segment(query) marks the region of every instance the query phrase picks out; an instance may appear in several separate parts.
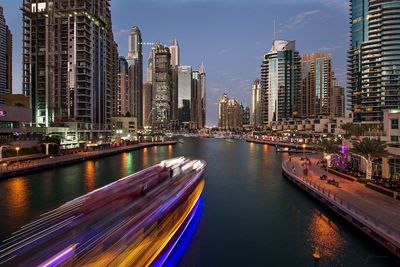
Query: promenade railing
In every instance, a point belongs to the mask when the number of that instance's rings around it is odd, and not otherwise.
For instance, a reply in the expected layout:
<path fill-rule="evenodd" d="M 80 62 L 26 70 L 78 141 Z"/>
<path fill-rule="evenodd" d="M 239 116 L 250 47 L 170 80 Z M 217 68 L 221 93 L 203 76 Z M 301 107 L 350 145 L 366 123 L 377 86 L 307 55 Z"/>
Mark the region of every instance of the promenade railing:
<path fill-rule="evenodd" d="M 313 181 L 313 180 L 302 175 L 298 175 L 291 167 L 295 166 L 294 164 L 288 161 L 286 161 L 281 165 L 287 175 L 289 175 L 301 182 L 309 188 L 311 187 L 313 189 L 335 204 L 335 206 L 344 210 L 348 214 L 349 214 L 365 224 L 382 233 L 390 240 L 400 246 L 400 229 L 397 229 L 380 220 L 364 211 L 347 201 L 336 193 L 320 183 Z"/>

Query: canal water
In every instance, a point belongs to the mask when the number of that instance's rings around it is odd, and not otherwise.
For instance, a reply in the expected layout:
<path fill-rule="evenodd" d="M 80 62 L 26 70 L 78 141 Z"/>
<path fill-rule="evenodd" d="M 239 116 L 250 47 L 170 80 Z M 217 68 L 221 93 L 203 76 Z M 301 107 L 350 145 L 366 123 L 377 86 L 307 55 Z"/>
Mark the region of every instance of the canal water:
<path fill-rule="evenodd" d="M 285 156 L 274 152 L 273 147 L 239 141 L 232 143 L 215 139 L 194 139 L 186 138 L 183 143 L 171 146 L 149 148 L 41 172 L 0 182 L 0 239 L 4 239 L 23 225 L 37 218 L 40 214 L 55 208 L 68 201 L 125 176 L 157 163 L 165 159 L 180 156 L 207 160 L 207 170 L 204 178 L 206 182 L 198 219 L 184 250 L 176 261 L 182 266 L 314 266 L 312 255 L 315 245 L 320 248 L 322 255 L 319 266 L 400 266 L 396 259 L 331 212 L 323 207 L 294 185 L 281 176 L 281 163 Z"/>

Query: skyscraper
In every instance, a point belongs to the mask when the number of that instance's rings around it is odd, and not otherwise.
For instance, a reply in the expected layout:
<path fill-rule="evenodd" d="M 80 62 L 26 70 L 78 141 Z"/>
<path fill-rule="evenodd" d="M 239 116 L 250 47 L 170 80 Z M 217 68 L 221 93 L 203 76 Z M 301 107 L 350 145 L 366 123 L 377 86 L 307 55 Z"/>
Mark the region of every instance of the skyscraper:
<path fill-rule="evenodd" d="M 344 89 L 340 84 L 338 80 L 334 78 L 332 84 L 332 94 L 331 105 L 332 115 L 336 117 L 344 117 L 345 115 L 345 100 Z"/>
<path fill-rule="evenodd" d="M 143 125 L 144 127 L 148 127 L 152 125 L 151 115 L 152 113 L 152 83 L 150 82 L 145 82 L 143 88 L 143 118 L 144 122 Z"/>
<path fill-rule="evenodd" d="M 192 88 L 191 113 L 192 121 L 196 126 L 197 129 L 205 128 L 206 116 L 206 74 L 203 62 L 199 70 L 192 70 Z"/>
<path fill-rule="evenodd" d="M 262 107 L 263 111 L 263 125 L 267 126 L 274 121 L 280 121 L 284 119 L 299 117 L 299 106 L 300 68 L 300 58 L 299 54 L 295 49 L 295 41 L 275 40 L 274 39 L 272 48 L 264 57 L 261 69 Z"/>
<path fill-rule="evenodd" d="M 225 93 L 219 98 L 218 113 L 218 127 L 223 130 L 229 130 L 233 131 L 242 129 L 243 123 L 243 113 L 242 108 L 238 101 L 234 99 L 230 99 Z"/>
<path fill-rule="evenodd" d="M 262 113 L 261 100 L 262 96 L 261 95 L 262 93 L 260 80 L 258 79 L 256 80 L 255 80 L 252 86 L 252 97 L 251 101 L 250 120 L 250 125 L 255 128 L 263 127 L 262 126 Z"/>
<path fill-rule="evenodd" d="M 192 120 L 195 124 L 197 129 L 199 129 L 201 124 L 202 115 L 201 88 L 201 76 L 199 71 L 197 70 L 193 70 L 192 73 L 192 87 L 191 110 L 191 114 Z"/>
<path fill-rule="evenodd" d="M 201 83 L 201 94 L 202 112 L 202 118 L 200 126 L 202 128 L 204 128 L 206 124 L 206 117 L 207 99 L 207 77 L 206 75 L 204 63 L 202 63 L 199 71 Z"/>
<path fill-rule="evenodd" d="M 382 128 L 381 124 L 383 120 L 384 109 L 400 108 L 400 48 L 399 44 L 400 36 L 400 0 L 369 0 L 371 1 L 352 0 L 350 8 L 351 16 L 351 43 L 349 53 L 349 87 L 351 94 L 352 107 L 355 121 L 377 126 L 377 128 Z"/>
<path fill-rule="evenodd" d="M 177 121 L 178 119 L 178 82 L 179 84 L 178 77 L 178 66 L 173 67 L 172 65 L 171 67 L 171 112 L 170 110 L 171 116 L 171 120 L 173 121 Z"/>
<path fill-rule="evenodd" d="M 95 135 L 108 132 L 110 123 L 112 91 L 116 89 L 115 71 L 116 67 L 115 56 L 116 44 L 113 40 L 110 5 L 109 0 L 92 1 L 88 6 L 87 1 L 79 0 L 57 0 L 50 2 L 39 2 L 35 0 L 23 0 L 23 93 L 30 97 L 33 114 L 33 122 L 40 126 L 49 126 L 53 123 L 62 122 L 67 123 L 72 122 L 76 124 L 80 138 L 91 138 Z"/>
<path fill-rule="evenodd" d="M 4 102 L 3 97 L 2 99 L 1 94 L 7 94 L 12 92 L 12 36 L 11 32 L 8 27 L 5 20 L 3 11 L 3 7 L 0 6 L 0 104 Z"/>
<path fill-rule="evenodd" d="M 332 102 L 331 104 L 333 91 L 332 86 L 333 73 L 332 68 L 332 54 L 313 53 L 311 54 L 305 54 L 301 55 L 301 77 L 300 100 L 300 113 L 303 118 L 315 118 L 323 116 L 333 115 Z"/>
<path fill-rule="evenodd" d="M 147 82 L 148 82 L 152 83 L 153 79 L 152 80 L 153 70 L 153 61 L 152 54 L 153 56 L 153 51 L 152 51 L 149 56 L 147 63 Z"/>
<path fill-rule="evenodd" d="M 142 43 L 142 39 L 140 30 L 137 26 L 133 26 L 131 30 L 128 41 L 128 54 L 126 58 L 129 65 L 129 85 L 133 96 L 131 100 L 131 115 L 137 119 L 139 128 L 143 127 L 143 66 Z"/>
<path fill-rule="evenodd" d="M 206 76 L 203 64 L 200 70 L 192 70 L 192 98 L 191 108 L 192 120 L 196 126 L 197 129 L 201 129 L 205 126 L 206 110 L 205 112 L 206 106 Z"/>
<path fill-rule="evenodd" d="M 348 53 L 348 79 L 349 99 L 351 100 L 351 104 L 352 110 L 354 114 L 354 120 L 359 122 L 362 120 L 361 113 L 361 63 L 361 47 L 364 42 L 368 40 L 368 4 L 369 0 L 350 0 L 350 30 L 351 34 L 350 47 Z"/>
<path fill-rule="evenodd" d="M 170 48 L 171 58 L 171 65 L 173 68 L 180 65 L 180 52 L 179 45 L 177 41 L 176 37 L 175 37 L 172 42 L 172 45 L 168 48 Z"/>
<path fill-rule="evenodd" d="M 169 47 L 171 55 L 171 76 L 172 80 L 171 95 L 171 120 L 176 121 L 178 120 L 178 71 L 178 67 L 180 64 L 180 52 L 178 43 L 176 38 L 174 38 L 170 47 Z"/>
<path fill-rule="evenodd" d="M 119 81 L 119 59 L 118 46 L 114 40 L 114 44 L 110 46 L 110 47 L 109 51 L 111 64 L 106 65 L 110 68 L 106 72 L 109 73 L 108 78 L 111 85 L 108 91 L 107 95 L 109 95 L 109 98 L 107 100 L 107 105 L 108 113 L 111 114 L 111 117 L 115 117 L 117 113 L 117 104 Z"/>
<path fill-rule="evenodd" d="M 192 66 L 178 66 L 178 118 L 179 122 L 191 122 L 191 114 L 192 108 L 191 110 L 192 96 Z"/>
<path fill-rule="evenodd" d="M 127 60 L 123 57 L 119 57 L 118 72 L 118 88 L 116 100 L 117 105 L 116 106 L 116 111 L 114 115 L 115 116 L 119 117 L 120 116 L 124 116 L 132 112 L 131 108 L 132 106 L 131 104 L 133 96 L 128 83 L 129 83 L 129 69 Z"/>
<path fill-rule="evenodd" d="M 171 108 L 172 104 L 171 95 L 172 82 L 171 71 L 171 54 L 169 48 L 164 46 L 160 44 L 156 44 L 152 51 L 153 51 L 152 59 L 153 59 L 152 87 L 153 91 L 153 104 L 152 121 L 153 126 L 157 129 L 164 129 L 168 127 L 171 120 Z"/>
<path fill-rule="evenodd" d="M 250 109 L 249 107 L 242 104 L 241 103 L 242 117 L 242 125 L 245 126 L 249 126 L 250 124 Z"/>

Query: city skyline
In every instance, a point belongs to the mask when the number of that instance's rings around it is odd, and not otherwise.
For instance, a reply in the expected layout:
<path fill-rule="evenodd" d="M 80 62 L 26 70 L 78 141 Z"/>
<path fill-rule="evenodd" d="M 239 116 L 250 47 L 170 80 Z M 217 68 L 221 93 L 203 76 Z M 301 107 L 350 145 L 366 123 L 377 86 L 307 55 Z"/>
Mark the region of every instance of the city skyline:
<path fill-rule="evenodd" d="M 218 97 L 225 92 L 244 103 L 250 104 L 252 82 L 259 77 L 259 70 L 263 56 L 270 48 L 273 37 L 273 21 L 276 20 L 276 37 L 280 39 L 296 40 L 296 46 L 299 53 L 314 52 L 325 52 L 333 54 L 333 69 L 342 86 L 346 84 L 346 53 L 348 46 L 348 18 L 347 1 L 280 1 L 279 5 L 271 1 L 254 1 L 250 3 L 243 1 L 224 1 L 211 2 L 207 1 L 170 1 L 166 4 L 162 1 L 111 1 L 114 35 L 119 47 L 119 53 L 124 56 L 128 51 L 127 39 L 132 25 L 137 25 L 142 29 L 143 42 L 151 42 L 160 41 L 168 46 L 175 36 L 180 44 L 181 64 L 191 64 L 195 63 L 194 68 L 199 68 L 203 60 L 208 73 L 208 108 L 207 125 L 217 125 Z M 20 3 L 12 1 L 0 1 L 4 9 L 5 17 L 14 35 L 14 92 L 21 92 L 21 24 Z M 191 21 L 184 23 L 179 15 L 192 11 Z M 151 48 L 145 45 L 143 56 L 147 59 Z M 325 30 L 332 24 L 337 25 L 334 29 Z M 199 15 L 208 13 L 207 19 Z M 167 21 L 161 25 L 156 21 Z M 236 15 L 243 19 L 236 20 Z M 223 10 L 225 15 L 220 15 Z M 315 32 L 321 33 L 316 36 Z M 135 9 L 127 8 L 131 6 Z"/>
<path fill-rule="evenodd" d="M 363 266 L 399 266 L 400 253 L 400 0 L 18 0 L 0 0 L 0 193 L 0 213 L 1 265 L 14 266 Z"/>

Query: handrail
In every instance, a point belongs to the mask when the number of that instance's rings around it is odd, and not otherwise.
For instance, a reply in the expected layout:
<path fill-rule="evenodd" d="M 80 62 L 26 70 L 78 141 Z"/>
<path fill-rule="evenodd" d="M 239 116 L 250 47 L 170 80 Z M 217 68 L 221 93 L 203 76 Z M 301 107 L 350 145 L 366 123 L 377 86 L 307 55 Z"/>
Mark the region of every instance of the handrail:
<path fill-rule="evenodd" d="M 290 165 L 290 161 L 286 161 L 282 163 L 282 168 L 285 172 L 287 174 L 309 186 L 316 190 L 323 195 L 333 202 L 340 208 L 345 210 L 354 216 L 358 219 L 364 221 L 368 225 L 378 230 L 384 234 L 389 238 L 400 245 L 400 230 L 394 228 L 362 211 L 358 208 L 346 201 L 335 193 L 318 183 L 316 183 L 311 180 L 301 176 L 300 177 L 294 173 L 289 171 L 285 165 Z"/>

